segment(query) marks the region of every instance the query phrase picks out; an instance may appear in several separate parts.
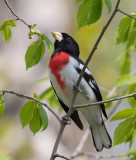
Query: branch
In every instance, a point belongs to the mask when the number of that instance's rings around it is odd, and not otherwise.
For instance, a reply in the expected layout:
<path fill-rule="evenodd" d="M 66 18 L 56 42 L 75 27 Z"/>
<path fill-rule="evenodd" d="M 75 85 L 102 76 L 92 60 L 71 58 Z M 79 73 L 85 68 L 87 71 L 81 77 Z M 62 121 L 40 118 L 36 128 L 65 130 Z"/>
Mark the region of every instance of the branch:
<path fill-rule="evenodd" d="M 127 98 L 132 97 L 136 98 L 136 93 L 134 93 L 124 96 L 119 97 L 110 99 L 108 100 L 96 102 L 90 104 L 76 105 L 74 107 L 75 109 L 84 107 L 93 106 L 98 104 L 102 104 L 110 102 L 119 100 Z"/>
<path fill-rule="evenodd" d="M 117 10 L 121 13 L 135 20 L 136 20 L 136 18 L 126 13 L 118 8 Z"/>
<path fill-rule="evenodd" d="M 111 16 L 104 27 L 103 28 L 103 29 L 100 34 L 90 54 L 86 61 L 82 70 L 79 77 L 77 82 L 76 84 L 76 88 L 78 88 L 80 84 L 82 78 L 85 70 L 86 69 L 88 64 L 90 61 L 92 56 L 97 48 L 98 45 L 109 25 L 117 12 L 117 9 L 119 5 L 120 1 L 121 0 L 117 0 L 117 2 L 114 10 Z M 64 130 L 66 125 L 65 123 L 61 123 L 61 125 L 59 133 L 54 146 L 52 154 L 50 160 L 54 160 L 55 159 L 54 155 L 56 154 L 57 150 L 59 144 Z M 66 115 L 67 119 L 69 119 L 71 114 L 74 112 L 74 105 L 76 97 L 78 93 L 78 92 L 76 89 L 74 92 L 74 95 L 72 99 L 71 105 L 67 114 Z"/>
<path fill-rule="evenodd" d="M 72 159 L 76 158 L 80 156 L 85 156 L 90 157 L 96 160 L 100 159 L 104 159 L 115 158 L 125 157 L 129 157 L 131 156 L 123 155 L 106 155 L 102 156 L 104 155 L 99 155 L 99 156 L 94 154 L 90 152 L 80 152 L 80 153 L 72 158 Z"/>
<path fill-rule="evenodd" d="M 62 155 L 56 154 L 55 153 L 54 158 L 59 157 L 66 160 L 73 160 L 71 159 L 70 159 Z"/>
<path fill-rule="evenodd" d="M 32 97 L 28 96 L 18 93 L 11 91 L 4 90 L 0 90 L 0 92 L 4 93 L 3 94 L 7 93 L 8 94 L 12 94 L 24 99 L 31 100 L 33 100 L 39 103 L 48 109 L 57 119 L 61 124 L 61 120 L 58 116 L 47 104 L 36 99 Z"/>
<path fill-rule="evenodd" d="M 9 4 L 7 0 L 5 0 L 5 2 L 7 6 L 10 10 L 13 15 L 18 19 L 15 20 L 19 20 L 22 21 L 27 27 L 28 25 L 28 29 L 29 28 L 32 26 L 28 24 L 22 19 L 17 16 L 14 11 Z"/>

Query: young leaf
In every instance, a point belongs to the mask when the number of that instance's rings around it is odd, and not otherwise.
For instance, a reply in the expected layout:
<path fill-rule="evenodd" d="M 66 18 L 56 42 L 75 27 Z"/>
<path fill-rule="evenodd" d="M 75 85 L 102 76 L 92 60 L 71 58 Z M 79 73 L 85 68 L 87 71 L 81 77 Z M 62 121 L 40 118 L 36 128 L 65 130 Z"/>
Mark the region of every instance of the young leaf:
<path fill-rule="evenodd" d="M 110 121 L 120 120 L 128 118 L 134 115 L 135 113 L 136 115 L 136 109 L 134 108 L 128 108 L 120 111 L 112 117 Z"/>
<path fill-rule="evenodd" d="M 117 80 L 117 81 L 115 85 L 118 86 L 128 85 L 132 85 L 132 84 L 136 83 L 136 75 L 127 74 L 122 76 Z"/>
<path fill-rule="evenodd" d="M 49 50 L 51 55 L 52 55 L 52 54 L 54 51 L 54 47 L 52 43 L 48 37 L 44 34 L 42 36 L 43 40 L 45 40 L 45 42 Z"/>
<path fill-rule="evenodd" d="M 15 21 L 11 19 L 9 19 L 7 23 L 9 25 L 12 27 L 16 27 Z"/>
<path fill-rule="evenodd" d="M 115 36 L 116 41 L 115 44 L 118 44 L 126 42 L 127 38 L 128 38 L 128 34 L 130 27 L 132 19 L 129 17 L 125 16 L 120 22 L 118 26 L 116 31 Z"/>
<path fill-rule="evenodd" d="M 102 11 L 103 1 L 101 0 L 90 0 L 86 1 L 82 4 L 80 6 L 78 10 L 77 16 L 78 26 L 80 28 L 91 24 L 96 22 L 101 16 Z"/>
<path fill-rule="evenodd" d="M 35 93 L 34 94 L 34 98 L 38 100 L 40 100 L 39 96 Z M 38 102 L 37 101 L 37 103 L 38 103 Z"/>
<path fill-rule="evenodd" d="M 128 135 L 128 134 L 131 129 L 132 127 L 133 129 L 133 123 L 134 119 L 130 118 L 120 123 L 116 129 L 114 133 L 114 145 L 113 143 L 114 146 L 122 143 L 125 142 L 126 135 Z"/>
<path fill-rule="evenodd" d="M 130 86 L 127 92 L 127 94 L 135 93 L 136 91 L 136 84 L 134 84 Z M 130 97 L 128 100 L 131 106 L 132 107 L 136 107 L 136 101 L 134 97 Z"/>
<path fill-rule="evenodd" d="M 25 56 L 26 68 L 27 69 L 39 63 L 39 62 L 42 58 L 45 51 L 45 46 L 44 42 L 39 39 L 39 40 L 36 41 L 31 43 L 31 44 L 28 48 Z"/>
<path fill-rule="evenodd" d="M 33 113 L 35 108 L 34 102 L 32 101 L 28 101 L 30 102 L 27 102 L 21 110 L 20 115 L 20 119 L 22 124 L 22 128 L 23 128 L 29 123 L 32 118 Z"/>
<path fill-rule="evenodd" d="M 11 28 L 7 25 L 5 24 L 3 29 L 2 32 L 2 37 L 4 41 L 8 43 L 11 39 Z"/>
<path fill-rule="evenodd" d="M 133 143 L 135 139 L 136 133 L 136 129 L 135 129 L 132 134 L 131 139 L 131 141 L 129 143 L 129 150 L 131 148 Z"/>
<path fill-rule="evenodd" d="M 110 14 L 112 7 L 112 5 L 110 0 L 105 0 L 105 4 L 107 5 L 108 11 Z"/>
<path fill-rule="evenodd" d="M 35 132 L 36 133 L 40 130 L 42 125 L 39 112 L 38 108 L 37 107 L 34 111 L 32 118 L 29 123 L 29 127 L 30 129 L 33 133 L 35 136 Z"/>
<path fill-rule="evenodd" d="M 48 118 L 47 114 L 45 110 L 42 106 L 42 105 L 39 104 L 39 108 L 38 106 L 39 111 L 42 124 L 42 128 L 43 126 L 42 131 L 43 131 L 47 128 L 48 124 Z"/>
<path fill-rule="evenodd" d="M 5 108 L 4 99 L 4 97 L 2 93 L 0 91 L 0 115 L 3 116 Z"/>

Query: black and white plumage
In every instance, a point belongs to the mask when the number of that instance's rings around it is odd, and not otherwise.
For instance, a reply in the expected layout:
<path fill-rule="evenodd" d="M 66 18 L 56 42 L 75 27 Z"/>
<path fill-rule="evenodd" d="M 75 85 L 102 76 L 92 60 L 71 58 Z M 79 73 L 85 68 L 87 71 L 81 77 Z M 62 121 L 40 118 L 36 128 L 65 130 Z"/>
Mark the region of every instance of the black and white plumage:
<path fill-rule="evenodd" d="M 73 88 L 77 81 L 79 77 L 81 71 L 84 65 L 84 63 L 79 57 L 79 49 L 78 45 L 74 39 L 72 37 L 65 33 L 54 32 L 53 35 L 55 39 L 55 50 L 50 60 L 49 65 L 49 70 L 48 68 L 50 80 L 56 94 L 61 105 L 65 111 L 67 113 L 71 104 L 72 98 L 74 94 Z M 88 123 L 90 127 L 93 139 L 93 141 L 97 151 L 102 151 L 103 147 L 107 148 L 111 148 L 112 144 L 111 138 L 110 137 L 105 127 L 105 125 L 102 117 L 102 113 L 107 119 L 107 115 L 105 109 L 104 104 L 99 104 L 101 105 L 97 105 L 89 107 L 81 108 L 75 111 L 71 116 L 71 118 L 81 130 L 83 129 L 83 125 L 79 117 L 78 112 L 79 111 L 81 111 Z M 88 68 L 86 68 L 82 79 L 80 83 L 80 90 L 83 92 L 79 92 L 76 98 L 75 103 L 76 105 L 87 104 L 99 101 L 102 101 L 102 97 L 96 82 Z"/>

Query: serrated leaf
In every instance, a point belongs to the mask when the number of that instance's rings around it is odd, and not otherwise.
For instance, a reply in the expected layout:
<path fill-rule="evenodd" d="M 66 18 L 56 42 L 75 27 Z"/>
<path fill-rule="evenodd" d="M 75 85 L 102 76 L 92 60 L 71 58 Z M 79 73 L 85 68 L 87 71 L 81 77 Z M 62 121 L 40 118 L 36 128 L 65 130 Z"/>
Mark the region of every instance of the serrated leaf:
<path fill-rule="evenodd" d="M 7 24 L 13 27 L 16 27 L 15 21 L 11 19 L 10 18 Z"/>
<path fill-rule="evenodd" d="M 32 118 L 33 113 L 35 108 L 35 105 L 33 101 L 28 101 L 30 102 L 27 102 L 21 110 L 20 115 L 20 119 L 22 124 L 22 128 L 23 128 L 29 123 Z"/>
<path fill-rule="evenodd" d="M 136 83 L 136 75 L 126 74 L 122 76 L 117 80 L 115 85 L 117 86 L 130 85 L 131 85 Z"/>
<path fill-rule="evenodd" d="M 47 128 L 48 124 L 48 118 L 47 114 L 45 110 L 42 106 L 43 105 L 39 105 L 38 109 L 39 109 L 40 116 L 42 124 L 42 131 L 43 131 Z"/>
<path fill-rule="evenodd" d="M 128 118 L 134 115 L 135 113 L 136 115 L 136 109 L 134 108 L 128 108 L 120 111 L 112 117 L 110 121 L 120 120 Z"/>
<path fill-rule="evenodd" d="M 112 5 L 110 0 L 105 0 L 105 3 L 108 9 L 109 14 L 110 13 L 112 8 Z"/>
<path fill-rule="evenodd" d="M 39 40 L 36 41 L 31 43 L 31 44 L 28 48 L 25 56 L 26 68 L 27 69 L 28 69 L 33 66 L 34 66 L 39 63 L 43 56 L 45 51 L 45 46 L 44 42 L 39 39 Z"/>
<path fill-rule="evenodd" d="M 127 94 L 135 93 L 136 91 L 136 84 L 134 84 L 132 85 L 128 88 L 126 95 Z M 128 98 L 129 103 L 131 106 L 132 107 L 136 107 L 136 101 L 134 97 L 129 97 L 131 98 Z"/>
<path fill-rule="evenodd" d="M 40 130 L 42 125 L 39 112 L 38 108 L 37 107 L 34 111 L 32 118 L 29 123 L 29 127 L 31 131 L 32 131 L 34 135 Z"/>
<path fill-rule="evenodd" d="M 78 26 L 80 28 L 91 24 L 96 22 L 101 16 L 102 11 L 103 1 L 101 0 L 92 0 L 90 1 L 91 0 L 87 1 L 80 5 L 79 9 L 78 10 L 77 16 Z"/>
<path fill-rule="evenodd" d="M 127 40 L 128 36 L 129 28 L 130 28 L 132 19 L 131 18 L 126 16 L 126 17 L 123 18 L 120 22 L 116 30 L 115 37 L 116 41 L 115 44 L 118 44 L 123 43 Z"/>
<path fill-rule="evenodd" d="M 131 69 L 131 57 L 128 51 L 126 51 L 123 55 L 122 59 L 120 61 L 120 71 L 122 75 L 125 74 L 126 74 L 130 73 Z"/>
<path fill-rule="evenodd" d="M 136 129 L 135 129 L 132 134 L 130 143 L 129 144 L 129 150 L 131 148 L 133 143 L 135 139 L 136 133 Z"/>
<path fill-rule="evenodd" d="M 51 55 L 52 55 L 52 54 L 54 51 L 54 45 L 53 44 L 48 37 L 44 34 L 42 36 L 43 40 L 44 39 L 47 46 L 49 50 Z"/>
<path fill-rule="evenodd" d="M 114 145 L 113 143 L 114 146 L 122 143 L 125 142 L 126 135 L 128 135 L 128 134 L 131 129 L 132 127 L 133 129 L 133 123 L 134 119 L 130 118 L 120 123 L 117 127 L 114 133 Z"/>
<path fill-rule="evenodd" d="M 11 39 L 11 35 L 12 37 L 11 32 L 11 28 L 7 25 L 5 24 L 3 29 L 2 30 L 2 37 L 4 41 L 8 43 Z"/>

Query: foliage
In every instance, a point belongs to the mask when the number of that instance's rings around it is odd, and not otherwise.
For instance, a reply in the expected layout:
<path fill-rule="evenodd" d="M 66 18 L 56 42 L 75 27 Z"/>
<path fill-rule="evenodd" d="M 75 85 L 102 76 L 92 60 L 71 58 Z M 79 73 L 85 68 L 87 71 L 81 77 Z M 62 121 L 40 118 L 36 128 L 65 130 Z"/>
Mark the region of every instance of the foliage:
<path fill-rule="evenodd" d="M 4 96 L 0 91 L 0 115 L 3 116 L 5 108 L 4 97 Z"/>
<path fill-rule="evenodd" d="M 0 151 L 0 160 L 11 160 L 11 159 L 8 155 L 3 152 Z"/>
<path fill-rule="evenodd" d="M 43 131 L 47 128 L 48 124 L 48 119 L 47 114 L 43 107 L 40 103 L 30 100 L 32 101 L 27 102 L 22 109 L 20 113 L 20 119 L 22 124 L 22 128 L 23 128 L 27 125 L 29 124 L 29 127 L 30 129 L 33 133 L 34 134 L 38 132 L 42 127 L 42 131 Z M 40 98 L 36 94 L 35 92 L 34 97 L 35 99 L 40 100 Z"/>

